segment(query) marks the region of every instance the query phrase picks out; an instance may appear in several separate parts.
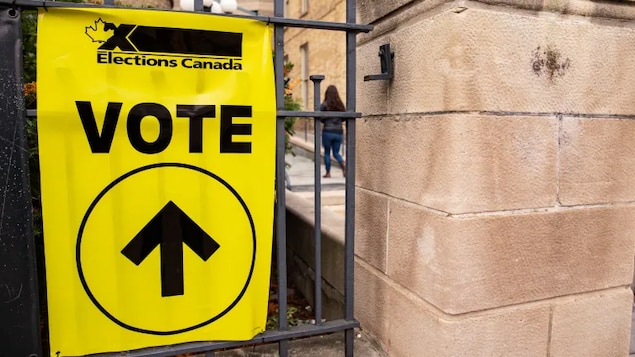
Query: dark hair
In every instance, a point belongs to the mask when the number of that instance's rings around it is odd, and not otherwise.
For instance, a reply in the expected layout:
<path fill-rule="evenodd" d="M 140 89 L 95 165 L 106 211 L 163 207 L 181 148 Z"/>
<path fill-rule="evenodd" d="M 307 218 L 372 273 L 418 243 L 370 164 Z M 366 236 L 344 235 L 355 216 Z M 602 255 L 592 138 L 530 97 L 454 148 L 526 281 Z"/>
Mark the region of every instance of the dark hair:
<path fill-rule="evenodd" d="M 345 107 L 338 93 L 337 88 L 333 85 L 329 85 L 326 90 L 324 99 L 325 105 L 325 111 L 346 111 Z"/>

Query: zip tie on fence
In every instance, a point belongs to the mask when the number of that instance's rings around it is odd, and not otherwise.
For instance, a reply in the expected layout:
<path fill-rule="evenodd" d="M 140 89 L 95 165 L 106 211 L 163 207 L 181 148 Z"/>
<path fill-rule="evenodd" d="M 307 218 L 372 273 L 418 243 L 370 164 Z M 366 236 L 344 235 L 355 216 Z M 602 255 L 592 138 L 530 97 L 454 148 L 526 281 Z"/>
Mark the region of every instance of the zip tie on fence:
<path fill-rule="evenodd" d="M 13 0 L 11 6 L 11 10 L 13 10 L 14 14 L 15 15 L 11 15 L 11 13 L 9 13 L 9 16 L 13 18 L 19 18 L 21 12 L 17 3 L 17 0 Z"/>
<path fill-rule="evenodd" d="M 42 7 L 44 8 L 45 12 L 48 12 L 48 9 L 46 3 L 48 1 L 44 0 L 42 1 L 43 3 Z"/>

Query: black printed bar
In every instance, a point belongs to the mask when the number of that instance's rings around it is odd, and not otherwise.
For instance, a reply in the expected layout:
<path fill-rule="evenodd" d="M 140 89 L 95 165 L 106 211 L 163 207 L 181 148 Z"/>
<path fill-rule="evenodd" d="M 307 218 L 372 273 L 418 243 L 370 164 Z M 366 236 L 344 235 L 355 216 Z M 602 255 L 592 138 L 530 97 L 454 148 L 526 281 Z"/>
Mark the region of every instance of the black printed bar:
<path fill-rule="evenodd" d="M 113 50 L 118 47 L 121 51 L 134 51 L 150 53 L 162 53 L 209 56 L 242 57 L 242 33 L 173 28 L 129 25 L 123 24 L 116 26 L 111 23 L 106 23 L 105 30 L 114 30 L 113 36 L 108 39 L 104 44 L 99 47 L 100 50 Z"/>

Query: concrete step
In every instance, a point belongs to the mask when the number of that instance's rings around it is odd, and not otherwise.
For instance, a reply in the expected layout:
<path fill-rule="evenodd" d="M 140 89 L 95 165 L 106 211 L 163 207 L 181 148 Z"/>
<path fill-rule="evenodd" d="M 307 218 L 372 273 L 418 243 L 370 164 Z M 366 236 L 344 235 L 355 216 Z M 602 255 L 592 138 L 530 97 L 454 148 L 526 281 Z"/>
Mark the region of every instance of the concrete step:
<path fill-rule="evenodd" d="M 289 357 L 340 357 L 345 355 L 345 353 L 343 333 L 333 333 L 333 334 L 295 340 L 290 341 L 288 353 Z M 361 331 L 357 330 L 354 342 L 354 356 L 365 357 L 386 357 L 386 354 L 372 338 Z M 278 357 L 277 344 L 268 344 L 248 348 L 219 352 L 214 355 L 217 357 Z"/>
<path fill-rule="evenodd" d="M 339 214 L 345 215 L 345 204 L 339 204 L 341 205 L 337 205 L 327 206 L 327 208 L 332 210 Z"/>
<path fill-rule="evenodd" d="M 345 201 L 345 190 L 334 190 L 330 191 L 321 191 L 321 200 L 322 206 L 333 206 L 344 205 Z M 298 192 L 298 195 L 308 200 L 313 201 L 314 199 L 314 191 L 308 191 L 306 192 Z"/>

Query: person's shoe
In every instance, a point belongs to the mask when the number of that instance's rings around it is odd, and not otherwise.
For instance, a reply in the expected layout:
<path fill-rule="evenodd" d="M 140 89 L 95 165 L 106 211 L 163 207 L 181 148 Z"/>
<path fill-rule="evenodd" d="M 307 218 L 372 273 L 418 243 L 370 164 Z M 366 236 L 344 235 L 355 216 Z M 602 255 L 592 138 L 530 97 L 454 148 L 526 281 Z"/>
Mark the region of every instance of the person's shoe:
<path fill-rule="evenodd" d="M 346 177 L 346 166 L 344 162 L 340 162 L 339 164 L 341 168 L 343 176 L 344 177 Z"/>
<path fill-rule="evenodd" d="M 324 174 L 323 177 L 324 178 L 330 178 L 331 177 L 330 172 L 326 172 L 325 176 Z"/>

